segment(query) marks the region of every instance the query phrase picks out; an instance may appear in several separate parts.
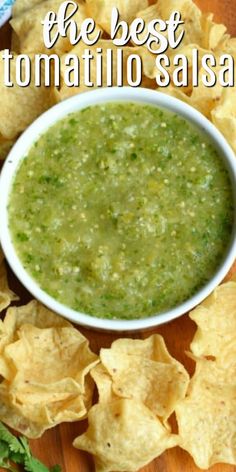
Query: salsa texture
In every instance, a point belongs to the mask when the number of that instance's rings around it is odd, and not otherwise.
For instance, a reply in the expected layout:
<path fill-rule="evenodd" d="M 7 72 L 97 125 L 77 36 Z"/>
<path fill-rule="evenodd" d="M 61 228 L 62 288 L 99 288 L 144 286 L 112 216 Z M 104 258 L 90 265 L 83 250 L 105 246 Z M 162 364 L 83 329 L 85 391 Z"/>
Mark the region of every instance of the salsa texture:
<path fill-rule="evenodd" d="M 97 317 L 127 319 L 143 318 L 168 310 L 183 302 L 198 291 L 212 277 L 222 260 L 230 239 L 233 222 L 233 204 L 232 191 L 228 172 L 214 147 L 198 129 L 181 117 L 155 107 L 133 103 L 109 103 L 91 107 L 69 115 L 54 125 L 36 141 L 17 171 L 9 200 L 9 224 L 15 248 L 25 268 L 34 278 L 41 288 L 60 302 L 74 309 Z"/>

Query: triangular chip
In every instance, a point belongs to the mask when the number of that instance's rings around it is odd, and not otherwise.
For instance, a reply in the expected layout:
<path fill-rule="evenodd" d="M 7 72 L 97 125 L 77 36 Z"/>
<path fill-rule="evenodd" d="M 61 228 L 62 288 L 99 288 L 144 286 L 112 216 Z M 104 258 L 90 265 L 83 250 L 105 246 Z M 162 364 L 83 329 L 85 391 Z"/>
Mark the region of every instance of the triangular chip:
<path fill-rule="evenodd" d="M 94 456 L 96 468 L 96 472 L 111 472 L 115 471 L 126 472 L 134 472 L 148 463 L 167 449 L 176 446 L 178 441 L 176 436 L 169 433 L 151 411 L 141 403 L 134 400 L 120 399 L 107 405 L 104 403 L 100 403 L 92 407 L 88 415 L 89 427 L 85 434 L 75 439 L 73 444 L 76 448 L 91 452 Z"/>
<path fill-rule="evenodd" d="M 92 401 L 93 383 L 88 372 L 98 363 L 97 356 L 90 351 L 87 339 L 75 328 L 71 324 L 34 301 L 24 307 L 14 308 L 9 309 L 2 325 L 2 333 L 0 337 L 0 373 L 4 379 L 0 385 L 0 420 L 29 437 L 40 437 L 45 430 L 65 421 L 76 421 L 85 417 Z"/>
<path fill-rule="evenodd" d="M 180 441 L 180 446 L 189 452 L 193 458 L 197 466 L 202 469 L 207 469 L 213 465 L 220 462 L 236 465 L 236 443 L 235 439 L 236 423 L 236 365 L 234 356 L 234 364 L 229 370 L 223 366 L 219 366 L 216 361 L 204 360 L 197 360 L 196 371 L 190 383 L 188 394 L 186 398 L 176 406 L 176 412 L 179 429 Z"/>
<path fill-rule="evenodd" d="M 232 346 L 234 345 L 236 351 L 236 282 L 231 281 L 217 287 L 213 293 L 206 299 L 194 310 L 190 314 L 190 318 L 197 323 L 198 328 L 191 344 L 191 350 L 195 356 L 213 356 L 220 359 L 222 356 L 222 350 L 232 351 Z"/>
<path fill-rule="evenodd" d="M 154 335 L 144 340 L 123 339 L 119 339 L 113 343 L 110 349 L 101 349 L 100 354 L 101 361 L 112 380 L 111 390 L 117 397 L 133 399 L 144 403 L 151 411 L 165 422 L 174 410 L 177 402 L 184 398 L 189 382 L 189 377 L 184 367 L 169 354 L 166 348 L 163 338 L 159 335 Z M 98 389 L 103 397 L 104 394 L 104 385 L 102 389 L 102 381 L 107 386 L 105 392 L 109 392 L 110 385 L 105 373 L 103 371 L 103 378 L 98 377 Z M 101 376 L 101 367 L 99 367 L 100 373 Z"/>

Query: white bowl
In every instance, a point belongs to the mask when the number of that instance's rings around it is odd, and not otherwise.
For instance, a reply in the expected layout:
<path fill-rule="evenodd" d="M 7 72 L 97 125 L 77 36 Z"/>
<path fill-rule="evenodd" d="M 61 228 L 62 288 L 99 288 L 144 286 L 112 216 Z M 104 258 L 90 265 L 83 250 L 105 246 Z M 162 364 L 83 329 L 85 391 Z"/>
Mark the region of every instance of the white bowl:
<path fill-rule="evenodd" d="M 203 116 L 197 111 L 179 100 L 162 93 L 145 89 L 119 88 L 108 89 L 100 89 L 75 96 L 58 104 L 39 117 L 21 136 L 10 152 L 2 170 L 0 181 L 0 213 L 1 217 L 0 238 L 4 253 L 14 273 L 26 288 L 41 302 L 54 311 L 75 323 L 99 329 L 119 331 L 131 331 L 148 328 L 159 325 L 174 319 L 191 310 L 211 293 L 222 280 L 230 269 L 236 257 L 236 222 L 234 222 L 234 231 L 225 257 L 213 278 L 196 294 L 185 302 L 167 312 L 142 319 L 132 320 L 117 320 L 97 318 L 74 310 L 60 303 L 43 291 L 24 268 L 15 251 L 8 225 L 8 214 L 7 207 L 9 193 L 11 189 L 13 178 L 20 163 L 36 139 L 52 125 L 67 114 L 95 104 L 118 101 L 135 102 L 149 104 L 167 109 L 182 116 L 194 124 L 208 135 L 224 160 L 230 174 L 234 196 L 234 206 L 236 210 L 236 158 L 231 148 L 217 129 Z"/>
<path fill-rule="evenodd" d="M 0 0 L 0 27 L 1 27 L 10 19 L 12 10 L 12 7 L 15 1 L 16 0 Z"/>

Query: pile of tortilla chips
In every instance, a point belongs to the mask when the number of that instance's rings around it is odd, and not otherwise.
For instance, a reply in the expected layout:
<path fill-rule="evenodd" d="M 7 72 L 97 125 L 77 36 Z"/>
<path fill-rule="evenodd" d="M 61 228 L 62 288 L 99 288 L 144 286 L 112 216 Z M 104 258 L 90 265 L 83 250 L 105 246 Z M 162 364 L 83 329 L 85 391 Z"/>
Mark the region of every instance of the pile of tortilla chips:
<path fill-rule="evenodd" d="M 218 287 L 219 288 L 189 315 L 197 323 L 198 328 L 191 345 L 192 353 L 188 354 L 196 361 L 195 373 L 189 383 L 188 375 L 182 365 L 170 356 L 166 349 L 162 336 L 154 335 L 144 340 L 119 339 L 113 343 L 110 349 L 101 349 L 100 354 L 101 363 L 91 370 L 91 374 L 96 383 L 99 394 L 99 402 L 89 410 L 88 419 L 89 424 L 88 431 L 74 440 L 74 447 L 93 453 L 97 472 L 127 471 L 134 472 L 162 453 L 165 449 L 178 445 L 190 453 L 197 465 L 204 470 L 219 462 L 236 465 L 236 282 L 233 280 Z M 175 410 L 179 431 L 178 436 L 172 434 L 167 419 Z"/>
<path fill-rule="evenodd" d="M 190 313 L 190 317 L 197 323 L 198 328 L 191 345 L 191 349 L 196 365 L 195 373 L 190 382 L 186 398 L 177 404 L 176 412 L 179 429 L 180 446 L 189 452 L 198 466 L 203 469 L 207 469 L 213 465 L 221 462 L 236 465 L 236 459 L 236 281 L 231 281 L 218 287 L 211 296 L 206 299 L 203 303 Z"/>
<path fill-rule="evenodd" d="M 68 87 L 63 80 L 63 63 L 64 55 L 69 52 L 80 58 L 88 47 L 80 41 L 75 47 L 71 45 L 68 37 L 60 37 L 54 46 L 50 50 L 45 47 L 43 39 L 43 29 L 41 23 L 47 12 L 51 10 L 57 12 L 62 0 L 16 0 L 13 10 L 13 16 L 11 23 L 13 32 L 11 48 L 14 53 L 14 58 L 11 62 L 12 76 L 14 77 L 16 54 L 29 54 L 32 59 L 34 54 L 43 53 L 49 55 L 56 53 L 62 58 L 61 83 L 59 88 L 41 86 L 36 88 L 32 82 L 30 86 L 24 87 L 15 86 L 8 88 L 3 85 L 3 77 L 0 75 L 0 106 L 1 110 L 0 137 L 0 158 L 4 158 L 18 136 L 35 118 L 52 105 L 70 96 L 91 89 L 84 86 L 82 73 L 80 86 Z M 176 50 L 169 49 L 165 52 L 171 58 L 178 53 L 186 55 L 189 59 L 189 74 L 191 78 L 191 54 L 194 47 L 199 49 L 199 61 L 204 54 L 213 53 L 217 59 L 226 52 L 236 56 L 236 38 L 231 38 L 224 25 L 214 23 L 212 14 L 202 13 L 192 0 L 160 0 L 156 1 L 140 0 L 85 0 L 76 0 L 79 6 L 79 11 L 72 17 L 77 23 L 79 32 L 83 20 L 88 17 L 92 17 L 96 23 L 95 36 L 99 29 L 102 33 L 101 38 L 95 45 L 90 48 L 92 53 L 101 47 L 105 56 L 107 49 L 112 49 L 114 53 L 113 73 L 114 85 L 117 71 L 116 52 L 117 48 L 110 39 L 110 18 L 112 7 L 118 7 L 121 18 L 130 24 L 136 18 L 143 18 L 147 23 L 156 18 L 167 20 L 174 9 L 180 11 L 185 22 L 185 37 Z M 205 70 L 201 70 L 199 87 L 195 88 L 191 86 L 179 88 L 171 83 L 169 87 L 158 89 L 165 93 L 172 95 L 188 103 L 199 110 L 211 120 L 225 136 L 235 151 L 236 149 L 236 91 L 233 87 L 225 89 L 218 84 L 213 87 L 207 88 L 202 84 L 201 77 Z M 155 76 L 157 72 L 155 62 L 156 55 L 150 52 L 145 45 L 139 47 L 129 44 L 122 48 L 126 59 L 132 52 L 141 56 L 143 64 L 143 75 L 142 86 L 157 89 Z M 91 81 L 96 77 L 96 68 L 93 62 L 91 73 Z M 126 83 L 126 70 L 124 65 L 124 86 Z M 103 70 L 104 84 L 106 77 L 106 66 Z M 3 69 L 0 59 L 0 74 Z M 69 6 L 68 13 L 73 6 Z"/>
<path fill-rule="evenodd" d="M 93 382 L 88 372 L 97 364 L 97 356 L 90 351 L 87 339 L 67 321 L 45 308 L 36 301 L 32 301 L 26 306 L 9 308 L 4 320 L 0 325 L 0 374 L 2 378 L 0 385 L 0 419 L 13 428 L 31 438 L 35 438 L 41 436 L 45 430 L 65 421 L 76 421 L 85 418 L 91 405 L 93 390 Z"/>
<path fill-rule="evenodd" d="M 88 415 L 89 428 L 85 434 L 77 438 L 74 442 L 74 446 L 92 453 L 95 459 L 96 471 L 103 472 L 121 471 L 132 472 L 142 467 L 167 449 L 178 444 L 178 437 L 172 434 L 167 420 L 180 400 L 185 397 L 189 381 L 189 377 L 183 366 L 168 354 L 163 338 L 159 335 L 153 335 L 145 340 L 119 339 L 114 342 L 110 349 L 101 349 L 100 354 L 101 363 L 92 370 L 91 374 L 95 381 L 99 392 L 99 403 L 91 408 Z"/>
<path fill-rule="evenodd" d="M 178 445 L 189 452 L 198 466 L 205 470 L 219 461 L 236 465 L 236 281 L 232 279 L 219 287 L 189 315 L 199 325 L 192 342 L 190 356 L 196 361 L 196 369 L 191 381 L 183 366 L 169 354 L 162 337 L 156 333 L 144 340 L 132 339 L 116 339 L 109 349 L 100 349 L 100 360 L 89 349 L 87 339 L 68 322 L 34 301 L 25 306 L 8 308 L 4 321 L 0 321 L 0 420 L 30 438 L 40 437 L 44 431 L 64 421 L 71 422 L 88 417 L 88 430 L 74 440 L 74 447 L 93 453 L 97 472 L 135 472 L 168 449 Z M 179 434 L 173 434 L 169 418 L 175 411 L 177 419 Z M 94 381 L 97 387 L 99 396 L 98 403 L 92 406 Z"/>

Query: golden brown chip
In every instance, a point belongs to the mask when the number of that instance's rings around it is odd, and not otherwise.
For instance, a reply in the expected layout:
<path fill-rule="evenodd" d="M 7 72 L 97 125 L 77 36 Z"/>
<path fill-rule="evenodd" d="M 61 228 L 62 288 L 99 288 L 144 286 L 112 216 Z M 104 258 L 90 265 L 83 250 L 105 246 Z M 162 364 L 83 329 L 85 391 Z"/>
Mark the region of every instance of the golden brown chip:
<path fill-rule="evenodd" d="M 144 403 L 151 411 L 165 422 L 174 410 L 177 402 L 185 396 L 189 380 L 189 376 L 182 365 L 169 355 L 162 337 L 158 335 L 153 335 L 145 340 L 119 339 L 113 343 L 110 349 L 101 349 L 100 356 L 102 364 L 110 375 L 112 382 L 112 391 L 117 397 L 133 399 Z M 109 395 L 109 384 L 104 372 L 101 378 L 101 367 L 100 370 L 100 377 L 98 377 L 98 387 L 100 396 L 104 397 L 104 393 Z M 105 380 L 105 386 L 102 384 Z"/>
<path fill-rule="evenodd" d="M 39 328 L 45 328 L 70 327 L 71 324 L 46 308 L 35 300 L 34 300 L 24 306 L 16 307 L 10 307 L 7 312 L 3 321 L 0 321 L 0 375 L 9 380 L 13 378 L 12 370 L 5 356 L 2 354 L 6 346 L 18 340 L 18 329 L 25 324 L 31 324 Z"/>
<path fill-rule="evenodd" d="M 203 67 L 201 67 L 201 62 L 204 55 L 212 52 L 210 51 L 199 47 L 195 44 L 191 44 L 193 45 L 188 45 L 180 49 L 179 53 L 184 55 L 187 57 L 189 66 L 189 83 L 188 87 L 182 90 L 189 95 L 190 104 L 208 118 L 210 118 L 210 113 L 220 98 L 223 90 L 222 86 L 217 82 L 214 87 L 206 87 L 203 82 L 203 76 L 206 73 Z M 193 61 L 192 55 L 193 49 L 197 48 L 198 50 L 199 78 L 199 83 L 197 87 L 192 87 L 191 79 L 192 75 Z M 218 66 L 211 69 L 217 74 L 219 73 L 220 67 Z M 175 66 L 172 65 L 170 69 L 172 79 L 173 78 Z"/>
<path fill-rule="evenodd" d="M 230 37 L 230 35 L 224 35 L 221 42 L 219 44 L 217 48 L 218 52 L 222 53 L 226 53 L 230 54 L 234 57 L 235 57 L 236 51 L 236 38 L 234 37 Z"/>
<path fill-rule="evenodd" d="M 160 14 L 158 9 L 158 5 L 156 2 L 154 5 L 150 5 L 145 9 L 137 12 L 136 17 L 136 18 L 140 18 L 144 20 L 145 24 L 143 31 L 139 34 L 139 38 L 140 40 L 144 40 L 148 35 L 148 26 L 151 21 L 160 18 Z M 151 45 L 151 47 L 152 51 L 159 50 L 160 45 L 155 43 L 156 40 L 156 38 L 151 38 L 155 40 Z M 161 32 L 157 25 L 156 30 L 160 32 L 163 36 L 167 37 L 168 35 L 167 31 L 163 31 Z M 156 55 L 152 55 L 154 62 L 155 60 Z M 148 53 L 147 46 L 144 45 L 145 48 Z"/>
<path fill-rule="evenodd" d="M 175 50 L 169 51 L 172 54 L 176 54 L 179 52 L 179 48 L 191 44 L 197 44 L 201 46 L 202 33 L 201 20 L 202 12 L 192 0 L 172 0 L 167 2 L 166 0 L 159 0 L 156 5 L 156 9 L 153 8 L 153 14 L 154 18 L 161 18 L 165 21 L 169 19 L 171 14 L 175 11 L 179 11 L 184 22 L 184 25 L 179 26 L 177 30 L 179 34 L 184 28 L 185 33 L 184 37 L 179 47 Z"/>
<path fill-rule="evenodd" d="M 17 54 L 21 53 L 20 52 L 20 43 L 19 39 L 17 35 L 14 31 L 12 31 L 11 40 L 11 51 L 12 51 Z"/>
<path fill-rule="evenodd" d="M 218 24 L 213 21 L 213 16 L 215 16 L 212 13 L 208 14 L 203 14 L 202 17 L 201 21 L 202 29 L 202 47 L 206 49 L 216 50 L 220 43 L 225 40 L 225 34 L 227 30 L 226 26 L 222 24 Z"/>
<path fill-rule="evenodd" d="M 32 75 L 31 85 L 24 87 L 20 87 L 14 82 L 16 70 L 16 55 L 11 62 L 11 78 L 14 83 L 13 87 L 6 87 L 3 80 L 0 80 L 0 107 L 1 111 L 0 130 L 0 134 L 6 139 L 11 140 L 18 136 L 19 133 L 23 131 L 26 127 L 42 113 L 52 105 L 52 101 L 50 93 L 50 88 L 45 86 L 37 87 L 34 84 L 34 73 Z M 0 55 L 0 70 L 3 69 L 3 62 L 2 55 Z M 34 64 L 33 57 L 31 56 L 32 66 L 33 72 L 34 70 L 33 64 Z"/>
<path fill-rule="evenodd" d="M 177 405 L 176 412 L 179 429 L 180 441 L 180 446 L 191 454 L 197 466 L 203 469 L 207 469 L 213 465 L 221 462 L 236 465 L 236 443 L 235 439 L 236 423 L 236 365 L 234 356 L 234 367 L 229 370 L 224 366 L 219 366 L 216 361 L 203 360 L 198 360 L 196 367 L 196 371 L 190 383 L 187 397 Z"/>
<path fill-rule="evenodd" d="M 16 0 L 14 4 L 13 5 L 12 12 L 12 16 L 13 18 L 25 12 L 33 7 L 38 4 L 43 3 L 44 0 Z"/>
<path fill-rule="evenodd" d="M 220 130 L 236 153 L 236 92 L 235 88 L 228 88 L 223 90 L 222 94 L 221 99 L 216 107 L 211 111 L 212 120 L 216 127 Z"/>
<path fill-rule="evenodd" d="M 110 34 L 111 30 L 110 28 L 111 24 L 111 16 L 112 8 L 114 7 L 118 8 L 120 15 L 120 19 L 125 20 L 128 24 L 134 19 L 137 12 L 142 9 L 146 8 L 148 5 L 148 0 L 92 0 L 86 0 L 87 9 L 87 13 L 95 20 L 97 24 L 101 26 L 103 30 Z"/>
<path fill-rule="evenodd" d="M 214 87 L 207 87 L 203 84 L 202 79 L 203 74 L 205 74 L 205 71 L 202 67 L 199 72 L 199 76 L 200 78 L 198 87 L 193 88 L 191 96 L 191 103 L 193 107 L 197 109 L 208 118 L 211 119 L 211 112 L 218 102 L 219 101 L 223 91 L 223 87 L 217 82 Z M 215 66 L 214 71 L 217 75 L 220 70 L 220 66 Z"/>
<path fill-rule="evenodd" d="M 59 36 L 55 44 L 51 49 L 47 49 L 44 42 L 43 33 L 43 28 L 41 23 L 44 19 L 46 14 L 50 11 L 57 13 L 62 3 L 61 0 L 46 0 L 42 2 L 35 2 L 30 9 L 22 12 L 12 19 L 10 23 L 20 42 L 20 52 L 27 53 L 45 53 L 50 55 L 54 53 L 60 55 L 72 49 L 72 46 L 69 39 L 70 30 L 68 27 L 66 37 Z M 79 4 L 79 2 L 75 1 L 78 6 L 78 11 L 70 18 L 77 23 L 78 31 L 78 34 L 82 23 L 87 17 L 85 5 L 83 3 Z M 67 16 L 75 10 L 74 6 L 70 3 L 67 9 Z M 89 38 L 96 37 L 99 30 L 96 26 L 94 33 Z M 51 37 L 57 31 L 55 27 L 51 32 Z"/>
<path fill-rule="evenodd" d="M 190 314 L 190 318 L 196 322 L 198 326 L 198 328 L 191 344 L 191 350 L 195 356 L 214 356 L 218 359 L 220 359 L 222 355 L 222 351 L 225 349 L 232 350 L 231 346 L 236 345 L 236 282 L 228 282 L 221 285 L 205 300 L 194 310 Z M 234 353 L 236 354 L 236 347 L 235 346 Z"/>
<path fill-rule="evenodd" d="M 114 400 L 118 400 L 120 398 L 113 392 L 112 385 L 112 378 L 109 374 L 105 367 L 100 363 L 94 367 L 90 372 L 91 376 L 95 382 L 98 390 L 99 396 L 99 403 L 106 403 L 110 402 Z"/>
<path fill-rule="evenodd" d="M 174 86 L 175 85 L 170 84 L 170 85 L 162 89 L 162 93 L 167 93 L 165 94 L 170 95 L 182 101 L 183 101 L 191 106 L 192 105 L 191 101 L 191 97 L 185 93 L 184 94 L 183 88 L 179 88 Z"/>
<path fill-rule="evenodd" d="M 141 57 L 142 61 L 143 71 L 143 75 L 142 86 L 145 86 L 145 77 L 151 79 L 153 79 L 154 86 L 147 86 L 150 88 L 156 88 L 156 80 L 154 80 L 156 77 L 156 56 L 150 52 L 149 52 L 145 46 L 138 46 L 140 47 L 135 47 L 133 48 L 134 52 L 132 53 L 137 54 Z"/>
<path fill-rule="evenodd" d="M 42 305 L 42 304 L 35 300 L 33 300 L 26 305 L 17 307 L 13 307 L 9 308 L 7 312 L 4 320 L 4 324 L 12 324 L 12 333 L 17 331 L 22 325 L 27 324 L 31 324 L 39 328 L 47 328 L 72 327 L 71 323 L 67 321 Z"/>
<path fill-rule="evenodd" d="M 210 53 L 212 51 L 200 48 L 195 44 L 191 44 L 180 49 L 179 53 L 184 55 L 188 60 L 189 67 L 188 69 L 189 85 L 186 87 L 175 87 L 172 83 L 167 87 L 162 89 L 162 92 L 169 94 L 184 101 L 205 115 L 209 119 L 213 118 L 212 117 L 211 113 L 218 104 L 225 89 L 220 84 L 218 79 L 214 87 L 206 87 L 203 82 L 203 76 L 207 73 L 202 66 L 201 68 L 201 61 L 204 55 Z M 191 82 L 192 72 L 192 50 L 198 48 L 199 76 L 199 82 L 197 87 L 193 87 Z M 176 65 L 175 67 L 172 61 L 169 70 L 168 68 L 172 81 L 176 72 Z M 218 65 L 212 69 L 217 77 L 221 69 L 221 66 Z M 217 55 L 216 57 L 218 61 Z"/>
<path fill-rule="evenodd" d="M 7 275 L 5 266 L 4 261 L 4 256 L 0 247 L 0 312 L 6 308 L 10 305 L 11 301 L 20 299 L 19 298 L 19 297 L 13 293 L 10 289 L 8 285 L 7 279 Z"/>
<path fill-rule="evenodd" d="M 164 0 L 158 0 L 160 1 L 142 11 L 139 11 L 136 15 L 137 18 L 142 18 L 145 22 L 145 27 L 142 33 L 139 35 L 140 39 L 146 38 L 148 33 L 148 24 L 153 20 L 160 18 L 165 21 L 169 19 L 170 16 L 175 10 L 180 12 L 184 21 L 184 26 L 180 25 L 177 29 L 179 36 L 184 29 L 185 34 L 181 42 L 178 47 L 174 49 L 168 48 L 165 53 L 171 57 L 179 53 L 187 55 L 191 68 L 191 59 L 189 53 L 183 49 L 186 47 L 191 48 L 201 46 L 201 13 L 197 6 L 190 0 L 182 0 L 167 2 Z M 155 64 L 156 55 L 149 53 L 150 57 L 147 62 L 151 63 L 151 57 L 153 62 L 151 70 L 152 75 L 147 75 L 145 69 L 144 72 L 148 77 L 154 78 L 157 72 Z M 152 37 L 153 41 L 151 44 L 152 51 L 159 50 L 159 43 L 156 45 L 156 38 Z M 159 32 L 164 36 L 168 37 L 168 30 Z M 143 58 L 144 62 L 147 61 L 143 53 Z M 147 47 L 145 44 L 143 48 L 147 51 Z M 158 25 L 154 28 L 158 31 Z M 169 70 L 170 74 L 174 71 Z"/>
<path fill-rule="evenodd" d="M 172 364 L 179 365 L 178 361 L 175 360 L 169 353 L 166 347 L 164 339 L 161 335 L 155 334 L 143 340 L 138 339 L 134 339 L 120 338 L 113 342 L 111 348 L 115 353 L 119 353 L 132 356 L 134 354 L 141 357 L 151 359 L 149 360 L 158 361 L 167 364 Z"/>
<path fill-rule="evenodd" d="M 43 307 L 38 303 L 34 301 L 24 307 L 9 309 L 2 325 L 2 332 L 0 336 L 0 372 L 4 379 L 0 385 L 0 419 L 10 426 L 30 437 L 39 437 L 47 429 L 64 421 L 75 421 L 85 417 L 92 401 L 93 383 L 88 375 L 90 370 L 98 363 L 97 356 L 90 351 L 87 339 L 68 322 Z"/>
<path fill-rule="evenodd" d="M 75 439 L 73 445 L 77 448 L 93 453 L 96 467 L 96 472 L 110 472 L 114 471 L 133 472 L 144 466 L 167 449 L 177 445 L 177 437 L 169 433 L 151 411 L 141 403 L 137 401 L 128 399 L 120 399 L 108 404 L 100 403 L 92 407 L 88 414 L 88 418 L 89 426 L 87 432 Z"/>

